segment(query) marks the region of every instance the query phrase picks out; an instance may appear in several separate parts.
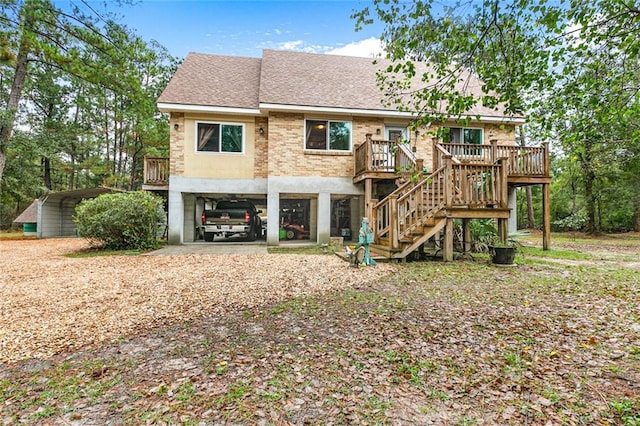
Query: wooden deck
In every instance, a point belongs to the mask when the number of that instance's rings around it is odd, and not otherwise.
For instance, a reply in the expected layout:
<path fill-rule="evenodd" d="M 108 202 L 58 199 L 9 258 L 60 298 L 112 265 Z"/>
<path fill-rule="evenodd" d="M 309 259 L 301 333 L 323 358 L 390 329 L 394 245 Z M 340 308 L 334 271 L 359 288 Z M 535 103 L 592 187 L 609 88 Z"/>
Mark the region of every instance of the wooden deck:
<path fill-rule="evenodd" d="M 548 146 L 536 147 L 502 146 L 493 141 L 490 145 L 444 144 L 435 143 L 433 147 L 433 172 L 425 175 L 421 161 L 405 154 L 395 141 L 378 141 L 368 136 L 366 141 L 356 148 L 354 183 L 365 182 L 366 212 L 375 230 L 375 250 L 391 258 L 405 258 L 431 238 L 444 231 L 445 237 L 444 259 L 452 259 L 453 235 L 452 231 L 453 219 L 463 219 L 467 227 L 469 219 L 488 218 L 497 218 L 500 235 L 506 240 L 506 222 L 510 215 L 508 204 L 508 187 L 541 184 L 545 187 L 544 208 L 546 236 L 544 245 L 548 247 L 549 227 L 548 195 L 550 180 Z M 406 182 L 381 201 L 371 199 L 372 185 L 386 179 L 396 180 L 404 174 Z"/>
<path fill-rule="evenodd" d="M 169 187 L 169 158 L 148 157 L 144 157 L 144 166 L 143 177 L 144 177 L 142 189 L 152 191 L 168 191 Z"/>

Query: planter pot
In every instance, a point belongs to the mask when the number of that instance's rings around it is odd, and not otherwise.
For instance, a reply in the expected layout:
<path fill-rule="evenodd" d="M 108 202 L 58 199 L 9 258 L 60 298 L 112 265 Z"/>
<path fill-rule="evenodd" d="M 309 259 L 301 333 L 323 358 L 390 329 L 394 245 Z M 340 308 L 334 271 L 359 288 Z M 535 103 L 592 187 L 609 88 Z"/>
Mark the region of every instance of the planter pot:
<path fill-rule="evenodd" d="M 490 248 L 492 255 L 492 263 L 502 265 L 510 265 L 514 264 L 515 257 L 516 251 L 516 247 L 492 247 Z"/>

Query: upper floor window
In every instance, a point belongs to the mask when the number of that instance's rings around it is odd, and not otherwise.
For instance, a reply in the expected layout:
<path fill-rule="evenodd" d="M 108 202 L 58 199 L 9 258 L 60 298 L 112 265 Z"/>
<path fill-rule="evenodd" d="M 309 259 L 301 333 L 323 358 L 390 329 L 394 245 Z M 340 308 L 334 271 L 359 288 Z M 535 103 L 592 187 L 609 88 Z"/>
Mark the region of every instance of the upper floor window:
<path fill-rule="evenodd" d="M 323 120 L 306 120 L 306 126 L 305 149 L 314 150 L 326 150 L 351 151 L 351 122 Z"/>
<path fill-rule="evenodd" d="M 211 123 L 197 122 L 196 142 L 197 146 L 197 151 L 202 152 L 233 153 L 242 153 L 244 145 L 244 125 L 240 124 L 218 123 Z"/>
<path fill-rule="evenodd" d="M 483 128 L 443 128 L 442 136 L 443 142 L 447 143 L 464 144 L 483 144 Z"/>

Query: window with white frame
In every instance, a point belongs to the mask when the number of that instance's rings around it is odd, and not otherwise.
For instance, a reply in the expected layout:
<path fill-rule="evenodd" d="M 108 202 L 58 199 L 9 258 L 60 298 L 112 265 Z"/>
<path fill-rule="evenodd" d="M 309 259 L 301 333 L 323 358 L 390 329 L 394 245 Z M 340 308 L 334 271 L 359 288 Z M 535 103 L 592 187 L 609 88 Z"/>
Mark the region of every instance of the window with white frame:
<path fill-rule="evenodd" d="M 343 121 L 319 120 L 306 120 L 305 139 L 305 149 L 312 150 L 345 151 L 351 151 L 351 122 Z"/>
<path fill-rule="evenodd" d="M 442 128 L 442 139 L 444 143 L 467 144 L 483 144 L 483 128 Z"/>
<path fill-rule="evenodd" d="M 196 122 L 196 148 L 198 152 L 231 153 L 242 153 L 244 150 L 244 124 L 224 123 Z"/>

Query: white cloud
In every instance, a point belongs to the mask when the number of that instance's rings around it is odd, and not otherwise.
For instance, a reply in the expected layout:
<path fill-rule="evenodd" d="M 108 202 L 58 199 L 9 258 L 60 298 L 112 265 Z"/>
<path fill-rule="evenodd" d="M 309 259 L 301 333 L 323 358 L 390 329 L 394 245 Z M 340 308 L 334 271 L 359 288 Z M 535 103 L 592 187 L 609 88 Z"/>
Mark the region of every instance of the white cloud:
<path fill-rule="evenodd" d="M 279 43 L 277 45 L 279 49 L 286 50 L 302 50 L 305 43 L 301 40 L 296 40 L 294 41 L 290 41 Z"/>
<path fill-rule="evenodd" d="M 324 45 L 319 45 L 309 44 L 302 40 L 295 40 L 280 42 L 271 42 L 269 41 L 260 43 L 257 47 L 263 49 L 268 49 L 292 51 L 311 53 L 317 53 L 339 55 L 371 58 L 384 56 L 384 52 L 381 41 L 374 37 L 351 43 L 339 47 Z"/>
<path fill-rule="evenodd" d="M 324 52 L 328 54 L 363 57 L 379 57 L 384 56 L 384 49 L 381 41 L 374 37 L 372 37 L 367 39 L 350 43 L 340 47 Z"/>

